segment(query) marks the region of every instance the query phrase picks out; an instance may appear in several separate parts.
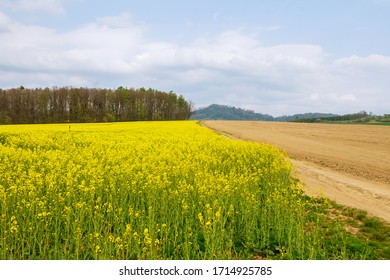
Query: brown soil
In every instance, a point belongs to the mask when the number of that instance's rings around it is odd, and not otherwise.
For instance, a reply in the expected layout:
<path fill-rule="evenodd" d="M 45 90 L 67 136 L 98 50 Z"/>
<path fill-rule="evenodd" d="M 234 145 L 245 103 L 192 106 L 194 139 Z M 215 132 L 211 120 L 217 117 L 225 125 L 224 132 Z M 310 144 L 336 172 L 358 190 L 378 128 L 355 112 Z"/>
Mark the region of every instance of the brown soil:
<path fill-rule="evenodd" d="M 205 121 L 201 124 L 224 135 L 239 139 L 268 143 L 276 146 L 280 149 L 286 151 L 295 167 L 295 175 L 305 183 L 307 193 L 314 195 L 323 195 L 345 205 L 362 209 L 389 222 L 390 218 L 390 126 L 346 125 L 317 124 L 283 123 L 246 121 Z"/>

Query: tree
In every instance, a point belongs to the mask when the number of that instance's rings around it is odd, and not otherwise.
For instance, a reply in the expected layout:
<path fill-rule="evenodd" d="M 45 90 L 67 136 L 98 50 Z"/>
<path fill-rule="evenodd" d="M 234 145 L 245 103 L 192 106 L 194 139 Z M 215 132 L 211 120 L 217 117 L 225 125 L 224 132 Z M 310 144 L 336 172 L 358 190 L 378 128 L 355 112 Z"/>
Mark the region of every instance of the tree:
<path fill-rule="evenodd" d="M 0 89 L 0 123 L 40 123 L 85 122 L 120 121 L 153 120 L 169 120 L 188 119 L 193 110 L 193 104 L 186 101 L 182 95 L 178 96 L 172 91 L 168 93 L 149 88 L 147 91 L 145 88 L 136 89 L 132 88 L 118 87 L 117 90 L 103 89 L 73 88 L 46 88 L 28 89 L 22 87 L 14 89 L 4 90 Z"/>

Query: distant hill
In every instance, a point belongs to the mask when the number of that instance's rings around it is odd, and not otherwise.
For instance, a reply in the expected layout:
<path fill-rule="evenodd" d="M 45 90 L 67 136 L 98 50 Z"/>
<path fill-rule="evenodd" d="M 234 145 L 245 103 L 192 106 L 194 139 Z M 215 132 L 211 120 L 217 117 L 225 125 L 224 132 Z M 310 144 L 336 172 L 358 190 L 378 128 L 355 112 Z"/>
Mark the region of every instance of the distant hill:
<path fill-rule="evenodd" d="M 242 109 L 231 106 L 212 104 L 212 105 L 196 110 L 189 119 L 200 120 L 255 120 L 272 121 L 273 117 L 270 115 L 256 113 L 252 110 Z"/>
<path fill-rule="evenodd" d="M 212 104 L 212 105 L 198 109 L 191 115 L 190 119 L 197 120 L 246 120 L 269 121 L 291 121 L 301 119 L 308 119 L 326 117 L 333 117 L 338 115 L 331 114 L 315 113 L 298 114 L 290 116 L 286 116 L 274 117 L 270 115 L 257 113 L 252 110 L 243 109 L 232 106 Z"/>
<path fill-rule="evenodd" d="M 311 118 L 306 117 L 300 118 L 293 120 L 294 122 L 313 123 L 333 123 L 356 124 L 369 124 L 386 125 L 390 125 L 390 115 L 386 114 L 383 116 L 379 116 L 369 113 L 362 111 L 357 113 L 351 114 L 341 115 L 326 117 L 309 117 Z"/>

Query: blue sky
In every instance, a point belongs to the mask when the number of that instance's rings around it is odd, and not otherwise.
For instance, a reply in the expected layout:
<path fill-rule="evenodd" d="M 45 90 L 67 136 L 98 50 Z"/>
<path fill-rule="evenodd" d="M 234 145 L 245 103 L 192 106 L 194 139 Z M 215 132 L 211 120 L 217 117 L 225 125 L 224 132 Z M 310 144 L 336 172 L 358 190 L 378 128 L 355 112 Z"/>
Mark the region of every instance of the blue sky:
<path fill-rule="evenodd" d="M 153 88 L 168 91 L 172 90 L 193 101 L 197 107 L 215 103 L 237 106 L 276 116 L 306 112 L 329 112 L 343 114 L 364 110 L 378 114 L 390 113 L 390 0 L 330 0 L 326 1 L 294 0 L 257 0 L 160 1 L 144 0 L 0 0 L 0 88 L 7 88 L 20 86 L 31 87 L 74 86 L 112 88 L 120 86 Z"/>

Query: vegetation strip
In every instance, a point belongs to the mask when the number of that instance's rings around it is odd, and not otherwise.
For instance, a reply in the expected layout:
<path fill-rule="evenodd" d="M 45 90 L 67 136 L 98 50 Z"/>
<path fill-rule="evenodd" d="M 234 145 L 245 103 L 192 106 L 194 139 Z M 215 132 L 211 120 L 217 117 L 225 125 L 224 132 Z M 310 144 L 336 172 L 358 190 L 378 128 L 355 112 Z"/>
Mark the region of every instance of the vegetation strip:
<path fill-rule="evenodd" d="M 191 102 L 186 101 L 183 96 L 175 93 L 142 88 L 138 89 L 120 87 L 115 90 L 107 89 L 79 88 L 71 88 L 67 87 L 59 88 L 43 88 L 29 89 L 22 87 L 5 90 L 0 89 L 0 124 L 17 124 L 83 122 L 140 121 L 165 120 L 185 120 L 189 118 L 191 114 L 193 106 Z"/>

